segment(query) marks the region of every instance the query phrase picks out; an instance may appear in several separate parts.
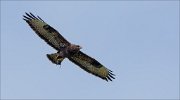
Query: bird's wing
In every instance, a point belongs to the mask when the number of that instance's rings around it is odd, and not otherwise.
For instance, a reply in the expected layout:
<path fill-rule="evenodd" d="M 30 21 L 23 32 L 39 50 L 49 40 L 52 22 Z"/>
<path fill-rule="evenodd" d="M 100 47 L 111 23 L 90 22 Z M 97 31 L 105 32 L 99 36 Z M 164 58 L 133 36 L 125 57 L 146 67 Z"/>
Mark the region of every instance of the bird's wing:
<path fill-rule="evenodd" d="M 26 15 L 22 16 L 24 17 L 24 19 L 35 32 L 38 36 L 39 36 L 46 42 L 51 46 L 57 50 L 59 50 L 63 47 L 70 45 L 70 43 L 57 31 L 52 27 L 46 23 L 38 16 L 37 17 L 35 16 L 31 13 L 28 14 L 27 12 Z"/>
<path fill-rule="evenodd" d="M 112 71 L 108 69 L 101 64 L 96 60 L 93 58 L 92 58 L 89 56 L 80 51 L 79 52 L 68 58 L 68 59 L 74 63 L 79 66 L 86 71 L 105 80 L 108 81 L 108 80 L 112 81 L 112 79 L 116 79 L 112 76 L 116 76 L 112 73 Z"/>

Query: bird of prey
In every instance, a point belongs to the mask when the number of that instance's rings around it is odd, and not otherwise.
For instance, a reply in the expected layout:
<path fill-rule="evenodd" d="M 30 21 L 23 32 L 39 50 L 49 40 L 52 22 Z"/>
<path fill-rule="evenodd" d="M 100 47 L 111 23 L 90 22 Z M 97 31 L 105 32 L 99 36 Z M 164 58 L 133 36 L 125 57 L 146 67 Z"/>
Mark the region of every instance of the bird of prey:
<path fill-rule="evenodd" d="M 59 32 L 49 25 L 38 16 L 35 16 L 31 13 L 24 13 L 27 14 L 22 16 L 25 18 L 23 18 L 28 24 L 35 32 L 36 34 L 51 46 L 58 51 L 56 52 L 58 53 L 47 54 L 48 59 L 53 63 L 59 65 L 60 65 L 62 61 L 66 58 L 67 58 L 72 62 L 79 66 L 86 71 L 104 80 L 109 81 L 109 80 L 112 81 L 112 79 L 116 79 L 113 77 L 115 76 L 112 72 L 112 71 L 105 67 L 103 65 L 93 58 L 89 56 L 81 51 L 80 52 L 81 46 L 73 44 L 72 44 L 63 37 Z"/>

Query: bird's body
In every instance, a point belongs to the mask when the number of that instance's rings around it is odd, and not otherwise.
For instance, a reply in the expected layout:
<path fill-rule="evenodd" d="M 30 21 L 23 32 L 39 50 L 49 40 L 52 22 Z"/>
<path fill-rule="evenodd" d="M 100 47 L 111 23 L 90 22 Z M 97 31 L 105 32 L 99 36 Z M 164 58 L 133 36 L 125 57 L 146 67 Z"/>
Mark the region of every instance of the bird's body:
<path fill-rule="evenodd" d="M 61 63 L 65 58 L 69 58 L 80 51 L 81 47 L 79 45 L 69 44 L 71 45 L 62 48 L 56 53 L 55 54 L 57 55 L 51 54 L 47 54 L 47 56 L 53 63 L 57 64 L 61 64 Z"/>
<path fill-rule="evenodd" d="M 78 45 L 72 44 L 68 41 L 57 31 L 52 27 L 46 23 L 38 16 L 37 17 L 35 16 L 31 13 L 26 13 L 26 16 L 24 16 L 24 19 L 35 32 L 38 36 L 39 36 L 46 42 L 55 49 L 57 50 L 57 53 L 47 54 L 48 59 L 53 63 L 59 65 L 60 65 L 62 61 L 66 58 L 67 58 L 72 62 L 79 66 L 86 71 L 107 81 L 109 80 L 112 81 L 112 79 L 116 79 L 113 77 L 114 75 L 111 70 L 108 69 L 98 62 L 98 61 L 82 52 L 81 50 L 80 52 L 81 47 Z"/>

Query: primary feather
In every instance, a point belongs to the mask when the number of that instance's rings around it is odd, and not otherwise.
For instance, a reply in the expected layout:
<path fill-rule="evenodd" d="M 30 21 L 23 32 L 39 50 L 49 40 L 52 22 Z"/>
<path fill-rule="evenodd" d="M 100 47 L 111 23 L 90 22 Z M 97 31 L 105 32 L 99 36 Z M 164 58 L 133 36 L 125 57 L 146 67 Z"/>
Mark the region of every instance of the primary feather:
<path fill-rule="evenodd" d="M 62 47 L 67 46 L 70 44 L 61 34 L 52 27 L 46 23 L 39 17 L 38 18 L 36 17 L 31 13 L 29 15 L 27 12 L 25 17 L 24 15 L 24 19 L 35 32 L 35 33 L 48 43 L 48 44 L 57 50 L 60 50 Z"/>
<path fill-rule="evenodd" d="M 112 79 L 116 79 L 113 77 L 114 75 L 111 70 L 108 69 L 98 62 L 98 61 L 91 57 L 87 55 L 80 51 L 79 52 L 68 58 L 68 59 L 79 66 L 86 71 L 105 80 L 108 81 L 108 80 L 112 81 Z"/>

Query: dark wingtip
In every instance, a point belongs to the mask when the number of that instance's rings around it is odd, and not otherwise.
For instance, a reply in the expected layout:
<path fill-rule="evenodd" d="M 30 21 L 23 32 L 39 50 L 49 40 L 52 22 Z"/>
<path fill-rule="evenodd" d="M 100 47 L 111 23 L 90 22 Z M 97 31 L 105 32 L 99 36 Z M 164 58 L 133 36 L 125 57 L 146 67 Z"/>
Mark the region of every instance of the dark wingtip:
<path fill-rule="evenodd" d="M 39 19 L 37 17 L 30 12 L 29 12 L 31 16 L 35 19 Z"/>
<path fill-rule="evenodd" d="M 111 72 L 109 72 L 110 75 L 114 76 L 116 75 Z"/>
<path fill-rule="evenodd" d="M 30 12 L 29 13 L 25 12 L 25 15 L 22 16 L 25 18 L 22 18 L 26 21 L 34 19 L 43 21 L 44 22 L 44 20 L 42 20 L 38 15 L 37 17 Z"/>
<path fill-rule="evenodd" d="M 112 71 L 108 69 L 108 71 L 112 72 L 114 71 Z"/>
<path fill-rule="evenodd" d="M 39 19 L 44 22 L 44 20 L 43 20 L 38 16 L 37 15 L 38 19 Z"/>
<path fill-rule="evenodd" d="M 112 80 L 108 75 L 107 77 L 111 82 Z"/>
<path fill-rule="evenodd" d="M 111 73 L 114 71 L 108 70 L 108 77 L 107 75 L 106 79 L 112 81 L 112 79 L 115 79 L 115 76 L 114 78 L 115 74 Z"/>
<path fill-rule="evenodd" d="M 106 80 L 108 83 L 108 79 L 106 78 L 103 79 Z"/>
<path fill-rule="evenodd" d="M 115 79 L 112 75 L 108 74 L 110 75 L 107 75 L 113 79 Z"/>
<path fill-rule="evenodd" d="M 25 12 L 26 15 L 29 13 Z"/>
<path fill-rule="evenodd" d="M 23 16 L 25 20 L 30 20 L 32 19 L 24 15 Z"/>
<path fill-rule="evenodd" d="M 22 19 L 27 22 L 28 20 L 24 18 Z"/>

